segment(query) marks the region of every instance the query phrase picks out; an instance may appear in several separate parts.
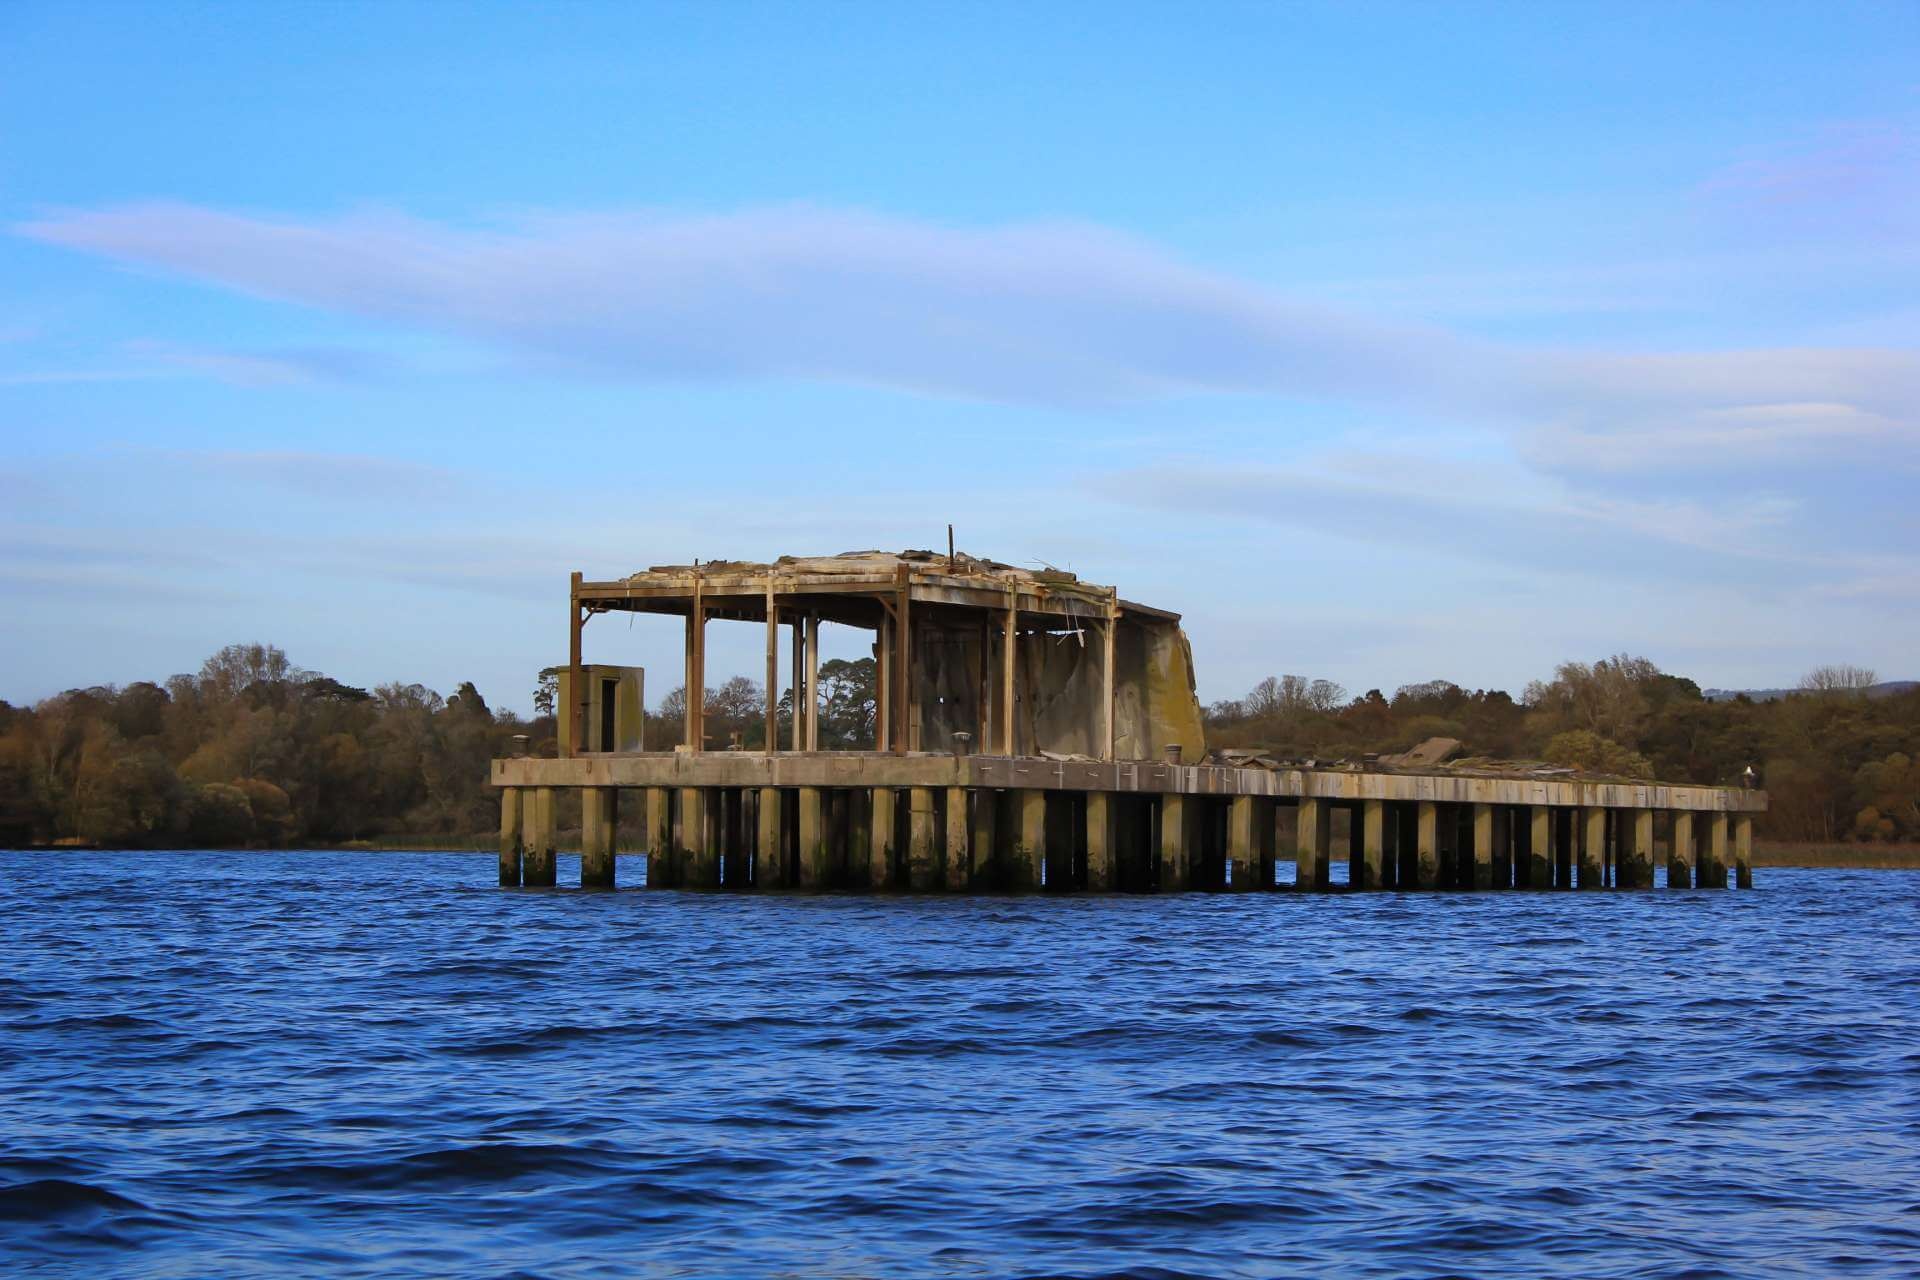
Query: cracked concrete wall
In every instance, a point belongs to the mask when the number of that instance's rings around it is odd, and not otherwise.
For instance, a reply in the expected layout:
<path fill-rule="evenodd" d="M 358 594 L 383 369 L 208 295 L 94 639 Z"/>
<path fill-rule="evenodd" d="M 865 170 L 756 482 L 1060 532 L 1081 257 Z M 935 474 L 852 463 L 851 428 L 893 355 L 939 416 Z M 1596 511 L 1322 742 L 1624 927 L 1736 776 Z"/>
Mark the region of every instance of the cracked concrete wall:
<path fill-rule="evenodd" d="M 1175 623 L 1124 616 L 1115 640 L 1115 757 L 1121 759 L 1159 759 L 1166 745 L 1179 743 L 1188 762 L 1198 761 L 1206 751 L 1188 638 Z M 1099 757 L 1104 753 L 1100 736 L 1103 640 L 1096 628 L 1083 631 L 1022 633 L 1017 650 L 1016 754 L 1031 755 L 1044 751 Z M 981 750 L 982 653 L 987 661 L 990 724 L 997 726 L 1002 638 L 997 627 L 927 625 L 916 630 L 916 666 L 921 750 L 948 750 L 957 731 L 975 734 L 974 750 Z M 997 727 L 989 740 L 998 753 Z"/>

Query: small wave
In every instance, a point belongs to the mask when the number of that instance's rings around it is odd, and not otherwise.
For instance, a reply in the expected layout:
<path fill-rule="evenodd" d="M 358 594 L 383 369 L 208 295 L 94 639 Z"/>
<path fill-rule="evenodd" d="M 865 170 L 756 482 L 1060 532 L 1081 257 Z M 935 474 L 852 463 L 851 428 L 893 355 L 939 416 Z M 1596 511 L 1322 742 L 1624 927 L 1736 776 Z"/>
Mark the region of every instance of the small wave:
<path fill-rule="evenodd" d="M 147 1212 L 149 1206 L 96 1185 L 56 1178 L 44 1178 L 0 1187 L 0 1218 L 27 1221 L 111 1212 Z"/>

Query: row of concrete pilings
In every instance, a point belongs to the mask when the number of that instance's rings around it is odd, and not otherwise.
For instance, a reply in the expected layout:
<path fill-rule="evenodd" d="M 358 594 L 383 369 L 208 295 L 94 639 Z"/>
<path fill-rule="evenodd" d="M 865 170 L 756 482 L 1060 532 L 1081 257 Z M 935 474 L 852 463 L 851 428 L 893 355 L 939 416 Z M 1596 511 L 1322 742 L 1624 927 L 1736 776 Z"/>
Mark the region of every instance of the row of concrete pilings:
<path fill-rule="evenodd" d="M 1176 794 L 971 788 L 576 788 L 581 800 L 582 887 L 614 888 L 620 805 L 642 802 L 648 887 L 680 889 L 1149 892 L 1295 890 L 1652 888 L 1657 854 L 1664 859 L 1667 887 L 1726 888 L 1731 869 L 1740 888 L 1751 887 L 1752 815 L 1715 811 Z M 500 884 L 536 887 L 556 884 L 555 787 L 502 787 Z M 1347 847 L 1348 883 L 1339 886 L 1331 876 L 1336 842 Z M 1335 810 L 1345 810 L 1346 839 L 1336 841 Z M 1296 872 L 1290 887 L 1280 877 L 1288 860 Z"/>

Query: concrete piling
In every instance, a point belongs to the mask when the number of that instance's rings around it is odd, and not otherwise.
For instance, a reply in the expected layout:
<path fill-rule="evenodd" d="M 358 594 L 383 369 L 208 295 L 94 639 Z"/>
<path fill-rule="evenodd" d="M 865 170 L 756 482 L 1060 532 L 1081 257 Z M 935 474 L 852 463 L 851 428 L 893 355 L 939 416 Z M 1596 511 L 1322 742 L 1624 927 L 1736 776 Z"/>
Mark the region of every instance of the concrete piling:
<path fill-rule="evenodd" d="M 1475 890 L 1486 890 L 1494 887 L 1495 831 L 1495 808 L 1492 804 L 1477 803 L 1472 806 L 1472 856 L 1471 872 L 1464 883 Z"/>
<path fill-rule="evenodd" d="M 1085 811 L 1087 888 L 1089 892 L 1108 892 L 1116 887 L 1115 823 L 1113 797 L 1103 791 L 1087 794 Z"/>
<path fill-rule="evenodd" d="M 1032 892 L 1041 888 L 1043 866 L 1048 855 L 1047 838 L 1047 792 L 1039 790 L 1020 790 L 1014 797 L 1015 814 L 1013 835 L 1007 872 L 1007 888 L 1015 892 Z"/>
<path fill-rule="evenodd" d="M 764 890 L 788 888 L 784 854 L 783 799 L 780 789 L 768 787 L 759 789 L 756 818 L 756 834 L 754 860 L 754 887 Z"/>
<path fill-rule="evenodd" d="M 533 788 L 530 805 L 523 799 L 524 814 L 523 819 L 524 843 L 523 882 L 526 887 L 553 887 L 556 883 L 555 822 L 554 816 L 555 790 L 550 787 Z"/>
<path fill-rule="evenodd" d="M 871 888 L 884 891 L 900 887 L 896 871 L 897 832 L 896 817 L 898 793 L 890 788 L 874 788 L 871 794 L 870 802 L 868 883 Z"/>
<path fill-rule="evenodd" d="M 954 892 L 966 892 L 976 885 L 976 875 L 970 844 L 969 796 L 965 788 L 947 788 L 944 799 L 944 860 L 947 890 Z"/>
<path fill-rule="evenodd" d="M 1440 859 L 1439 806 L 1433 802 L 1419 801 L 1416 811 L 1415 882 L 1419 889 L 1433 889 L 1439 885 Z"/>
<path fill-rule="evenodd" d="M 1578 816 L 1579 835 L 1577 887 L 1583 890 L 1596 890 L 1604 887 L 1604 859 L 1607 831 L 1607 810 L 1595 806 L 1582 809 Z"/>
<path fill-rule="evenodd" d="M 831 851 L 829 847 L 826 798 L 822 789 L 817 787 L 798 788 L 799 873 L 797 882 L 802 889 L 823 889 L 831 886 Z"/>
<path fill-rule="evenodd" d="M 677 875 L 677 887 L 706 890 L 718 888 L 718 858 L 711 830 L 713 823 L 706 788 L 686 787 L 678 790 L 679 822 L 673 858 Z"/>
<path fill-rule="evenodd" d="M 648 788 L 644 791 L 647 868 L 647 887 L 652 888 L 668 888 L 674 885 L 671 848 L 672 836 L 671 792 L 665 788 Z"/>
<path fill-rule="evenodd" d="M 1317 797 L 1303 797 L 1298 804 L 1296 819 L 1296 890 L 1323 892 L 1330 888 L 1331 825 L 1332 809 L 1330 803 Z"/>
<path fill-rule="evenodd" d="M 1356 889 L 1368 891 L 1384 888 L 1386 880 L 1386 847 L 1387 821 L 1386 802 L 1379 800 L 1367 800 L 1360 806 L 1358 839 L 1359 857 L 1356 863 L 1360 873 L 1352 882 Z"/>
<path fill-rule="evenodd" d="M 581 789 L 582 823 L 581 888 L 615 888 L 615 828 L 617 821 L 616 791 L 612 788 L 587 787 Z"/>
<path fill-rule="evenodd" d="M 521 884 L 522 844 L 522 818 L 521 813 L 523 788 L 502 788 L 500 812 L 499 883 L 501 887 L 517 887 Z"/>
<path fill-rule="evenodd" d="M 940 852 L 938 847 L 934 793 L 931 788 L 917 787 L 908 790 L 908 839 L 907 854 L 909 887 L 915 892 L 932 892 L 941 886 Z"/>
<path fill-rule="evenodd" d="M 1706 839 L 1701 842 L 1701 851 L 1698 862 L 1696 879 L 1699 887 L 1723 890 L 1727 888 L 1729 820 L 1725 812 L 1714 812 L 1706 815 Z"/>
<path fill-rule="evenodd" d="M 976 887 L 994 888 L 1000 883 L 1001 873 L 999 862 L 999 816 L 1001 793 L 993 790 L 975 791 L 970 821 L 970 847 Z"/>
<path fill-rule="evenodd" d="M 1752 889 L 1752 820 L 1750 814 L 1741 813 L 1732 816 L 1733 849 L 1736 872 L 1736 884 L 1739 889 Z"/>
<path fill-rule="evenodd" d="M 1671 816 L 1671 827 L 1666 865 L 1667 871 L 1667 885 L 1668 889 L 1692 887 L 1691 866 L 1695 856 L 1695 830 L 1694 815 L 1687 811 L 1674 811 Z"/>
<path fill-rule="evenodd" d="M 1236 796 L 1230 800 L 1228 808 L 1228 839 L 1227 856 L 1229 867 L 1226 886 L 1234 892 L 1246 892 L 1254 888 L 1256 879 L 1255 828 L 1255 802 L 1252 796 Z"/>
<path fill-rule="evenodd" d="M 1650 808 L 1634 808 L 1620 812 L 1623 836 L 1620 853 L 1621 887 L 1647 889 L 1654 886 L 1654 814 Z"/>

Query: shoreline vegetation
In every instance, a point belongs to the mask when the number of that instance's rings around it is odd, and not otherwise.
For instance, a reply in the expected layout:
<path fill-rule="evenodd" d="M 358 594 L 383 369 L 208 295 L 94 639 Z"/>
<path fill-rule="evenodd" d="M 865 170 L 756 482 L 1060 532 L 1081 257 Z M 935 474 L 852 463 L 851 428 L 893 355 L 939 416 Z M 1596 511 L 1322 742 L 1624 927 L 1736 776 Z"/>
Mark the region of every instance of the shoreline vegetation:
<path fill-rule="evenodd" d="M 514 754 L 520 738 L 534 755 L 555 755 L 556 667 L 538 675 L 532 719 L 492 709 L 470 681 L 446 696 L 416 683 L 357 688 L 296 666 L 272 644 L 224 647 L 190 676 L 66 691 L 26 708 L 0 702 L 0 847 L 486 849 L 495 843 L 500 799 L 489 783 L 489 760 Z M 1436 680 L 1353 696 L 1333 682 L 1290 675 L 1265 678 L 1244 696 L 1203 708 L 1209 748 L 1253 750 L 1280 758 L 1360 761 L 1436 738 L 1456 739 L 1461 757 L 1537 761 L 1624 778 L 1735 787 L 1750 779 L 1769 792 L 1770 809 L 1755 824 L 1761 865 L 1908 866 L 1920 841 L 1920 685 L 1876 683 L 1874 672 L 1843 666 L 1819 667 L 1784 697 L 1705 696 L 1698 685 L 1640 658 L 1621 655 L 1591 663 L 1569 662 L 1515 696 Z M 862 659 L 821 664 L 820 742 L 823 750 L 872 748 L 875 663 Z M 765 733 L 763 686 L 744 676 L 705 691 L 706 749 L 759 751 Z M 657 752 L 680 745 L 686 692 L 675 687 L 646 716 L 644 746 Z M 621 849 L 637 849 L 644 832 L 636 805 L 623 807 L 617 837 Z M 578 830 L 579 797 L 565 788 L 557 798 L 556 826 Z M 777 732 L 789 735 L 792 707 L 785 693 L 777 703 Z"/>

